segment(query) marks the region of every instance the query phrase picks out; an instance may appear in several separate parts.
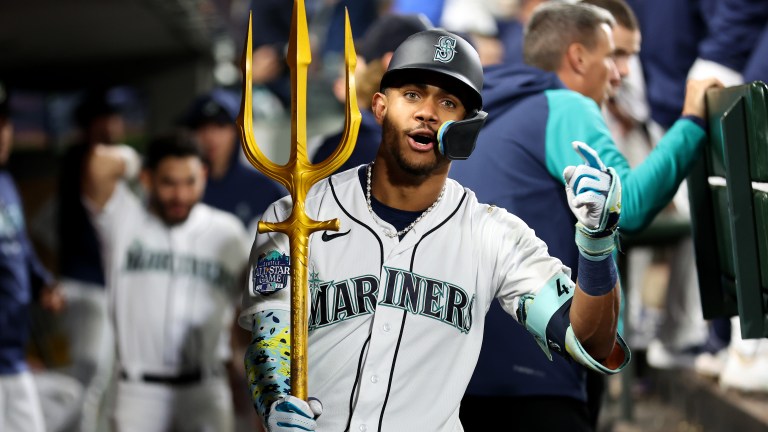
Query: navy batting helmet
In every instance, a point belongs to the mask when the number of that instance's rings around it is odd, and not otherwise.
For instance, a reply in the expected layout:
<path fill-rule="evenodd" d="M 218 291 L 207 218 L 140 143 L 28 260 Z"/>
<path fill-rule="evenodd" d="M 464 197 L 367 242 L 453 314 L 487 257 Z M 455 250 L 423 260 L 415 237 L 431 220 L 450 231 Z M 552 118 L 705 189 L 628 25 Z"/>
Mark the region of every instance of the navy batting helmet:
<path fill-rule="evenodd" d="M 482 108 L 481 92 L 483 83 L 483 71 L 478 53 L 466 40 L 454 34 L 441 29 L 431 29 L 414 34 L 403 42 L 394 52 L 388 68 L 381 81 L 380 87 L 382 91 L 390 87 L 397 87 L 403 84 L 422 81 L 433 82 L 457 96 L 470 114 Z"/>

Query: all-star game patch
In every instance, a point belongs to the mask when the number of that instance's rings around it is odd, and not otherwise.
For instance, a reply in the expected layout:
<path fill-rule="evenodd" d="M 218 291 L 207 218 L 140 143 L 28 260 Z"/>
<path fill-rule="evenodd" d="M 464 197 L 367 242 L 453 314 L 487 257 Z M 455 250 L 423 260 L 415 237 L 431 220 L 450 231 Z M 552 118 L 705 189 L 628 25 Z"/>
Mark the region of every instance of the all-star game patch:
<path fill-rule="evenodd" d="M 252 295 L 258 293 L 262 295 L 269 295 L 283 289 L 287 286 L 290 273 L 290 259 L 288 255 L 275 250 L 271 250 L 260 255 L 255 266 L 251 268 Z"/>

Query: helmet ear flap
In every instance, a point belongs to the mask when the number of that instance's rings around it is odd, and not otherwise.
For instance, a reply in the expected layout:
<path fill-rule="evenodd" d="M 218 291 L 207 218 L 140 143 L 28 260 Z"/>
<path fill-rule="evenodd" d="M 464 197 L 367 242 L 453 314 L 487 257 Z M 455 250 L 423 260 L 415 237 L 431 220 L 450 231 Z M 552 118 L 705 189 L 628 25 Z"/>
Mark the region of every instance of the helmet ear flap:
<path fill-rule="evenodd" d="M 486 120 L 487 113 L 483 111 L 476 111 L 472 116 L 460 121 L 449 121 L 444 123 L 439 129 L 437 134 L 438 148 L 441 154 L 452 160 L 464 160 L 468 158 L 475 148 L 477 137 Z"/>

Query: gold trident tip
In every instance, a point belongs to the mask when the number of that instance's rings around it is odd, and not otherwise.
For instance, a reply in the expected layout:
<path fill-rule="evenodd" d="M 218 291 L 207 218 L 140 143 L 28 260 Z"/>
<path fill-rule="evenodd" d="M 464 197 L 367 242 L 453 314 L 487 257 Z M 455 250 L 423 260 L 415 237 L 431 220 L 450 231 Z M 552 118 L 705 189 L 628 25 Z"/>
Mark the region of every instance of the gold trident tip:
<path fill-rule="evenodd" d="M 307 370 L 306 347 L 308 326 L 307 319 L 307 294 L 308 290 L 307 273 L 309 237 L 312 232 L 329 230 L 338 231 L 340 223 L 338 219 L 327 221 L 315 221 L 305 213 L 304 204 L 307 193 L 313 184 L 336 171 L 349 157 L 354 149 L 360 125 L 361 116 L 357 103 L 354 74 L 356 59 L 348 12 L 346 13 L 345 30 L 346 97 L 345 112 L 345 131 L 341 143 L 329 158 L 317 164 L 311 164 L 307 157 L 306 120 L 307 69 L 311 61 L 311 55 L 304 0 L 295 0 L 294 4 L 287 62 L 291 71 L 292 97 L 292 144 L 289 161 L 284 165 L 278 165 L 269 160 L 259 149 L 253 134 L 252 97 L 252 16 L 249 15 L 248 32 L 241 65 L 243 74 L 243 92 L 240 112 L 237 122 L 240 129 L 242 148 L 248 160 L 255 168 L 284 186 L 291 194 L 293 206 L 290 216 L 284 221 L 276 223 L 258 222 L 258 233 L 279 232 L 289 236 L 291 262 L 291 395 L 307 400 Z"/>

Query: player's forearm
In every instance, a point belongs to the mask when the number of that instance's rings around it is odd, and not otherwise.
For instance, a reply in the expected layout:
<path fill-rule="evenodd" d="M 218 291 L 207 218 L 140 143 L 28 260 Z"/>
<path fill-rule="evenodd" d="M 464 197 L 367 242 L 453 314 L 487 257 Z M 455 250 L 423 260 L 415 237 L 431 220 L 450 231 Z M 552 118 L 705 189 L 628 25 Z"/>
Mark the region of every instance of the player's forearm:
<path fill-rule="evenodd" d="M 574 240 L 579 251 L 578 280 L 569 315 L 572 334 L 582 349 L 594 360 L 601 361 L 609 357 L 613 349 L 618 321 L 619 300 L 617 286 L 617 273 L 612 256 L 616 246 L 616 233 L 622 210 L 622 189 L 620 177 L 614 168 L 605 166 L 597 153 L 587 143 L 573 142 L 574 148 L 586 163 L 577 167 L 567 167 L 564 172 L 568 202 L 577 220 Z"/>
<path fill-rule="evenodd" d="M 88 199 L 90 204 L 97 210 L 102 210 L 113 194 L 118 182 L 123 177 L 130 178 L 136 175 L 140 166 L 140 159 L 137 153 L 131 148 L 125 145 L 110 146 L 98 144 L 89 153 L 86 165 L 83 188 L 83 193 Z"/>
<path fill-rule="evenodd" d="M 252 334 L 252 340 L 246 352 L 245 359 L 245 366 L 249 384 L 250 394 L 257 412 L 264 417 L 268 408 L 280 395 L 287 395 L 290 391 L 290 316 L 288 311 L 276 310 L 268 310 L 254 314 Z"/>
<path fill-rule="evenodd" d="M 622 199 L 621 230 L 626 233 L 633 233 L 644 229 L 653 219 L 670 201 L 676 192 L 681 182 L 690 171 L 700 154 L 700 150 L 706 138 L 706 132 L 698 125 L 686 118 L 675 123 L 644 162 L 633 170 L 620 173 L 622 184 Z"/>
<path fill-rule="evenodd" d="M 571 325 L 575 336 L 590 355 L 597 360 L 603 360 L 609 356 L 614 346 L 619 317 L 620 291 L 618 287 L 616 268 L 612 257 L 608 256 L 602 261 L 591 261 L 581 256 L 579 262 L 579 278 L 574 295 L 570 312 Z"/>

